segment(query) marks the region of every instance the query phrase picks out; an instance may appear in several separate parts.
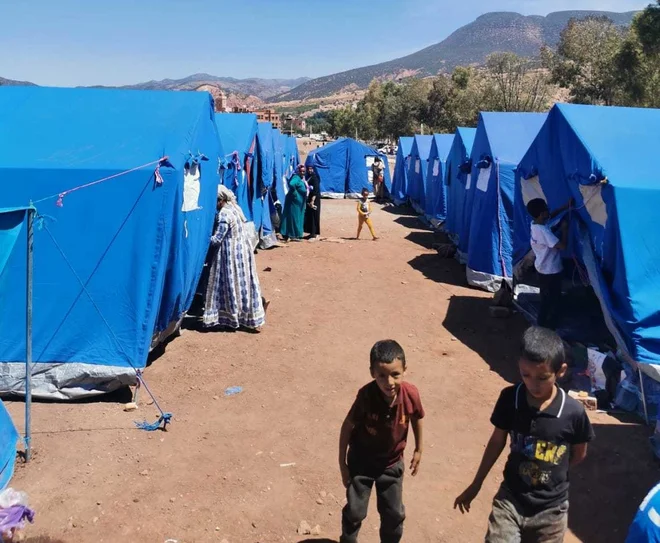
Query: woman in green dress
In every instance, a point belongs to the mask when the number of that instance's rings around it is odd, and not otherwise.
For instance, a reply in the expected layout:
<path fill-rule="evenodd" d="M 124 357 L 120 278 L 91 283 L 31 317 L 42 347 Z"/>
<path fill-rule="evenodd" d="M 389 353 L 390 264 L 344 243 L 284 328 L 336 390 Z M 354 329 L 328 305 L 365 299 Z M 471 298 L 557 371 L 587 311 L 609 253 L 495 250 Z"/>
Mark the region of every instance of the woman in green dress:
<path fill-rule="evenodd" d="M 280 232 L 285 242 L 290 239 L 299 240 L 303 238 L 304 221 L 307 198 L 307 186 L 304 180 L 305 167 L 302 163 L 290 180 L 282 214 L 282 219 Z"/>

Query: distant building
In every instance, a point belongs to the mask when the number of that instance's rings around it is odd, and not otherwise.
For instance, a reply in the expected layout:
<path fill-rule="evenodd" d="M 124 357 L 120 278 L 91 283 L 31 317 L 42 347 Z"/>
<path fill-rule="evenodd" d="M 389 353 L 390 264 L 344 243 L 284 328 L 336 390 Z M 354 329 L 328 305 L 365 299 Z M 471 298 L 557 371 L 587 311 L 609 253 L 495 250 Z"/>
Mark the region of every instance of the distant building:
<path fill-rule="evenodd" d="M 227 96 L 225 92 L 217 85 L 211 84 L 203 84 L 193 90 L 198 91 L 205 91 L 210 93 L 214 100 L 215 110 L 217 112 L 227 112 Z"/>
<path fill-rule="evenodd" d="M 305 132 L 307 128 L 306 121 L 305 119 L 299 118 L 301 119 L 297 119 L 293 120 L 293 127 L 301 132 Z"/>
<path fill-rule="evenodd" d="M 267 109 L 263 110 L 259 110 L 253 111 L 257 116 L 258 122 L 270 122 L 273 126 L 273 128 L 281 128 L 281 123 L 280 114 L 272 109 Z"/>

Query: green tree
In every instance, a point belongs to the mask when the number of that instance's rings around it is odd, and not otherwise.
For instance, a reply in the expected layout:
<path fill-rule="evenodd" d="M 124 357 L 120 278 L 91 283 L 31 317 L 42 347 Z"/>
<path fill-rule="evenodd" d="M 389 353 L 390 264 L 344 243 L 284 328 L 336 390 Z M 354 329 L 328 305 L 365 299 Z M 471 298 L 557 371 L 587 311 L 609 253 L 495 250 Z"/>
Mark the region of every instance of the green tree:
<path fill-rule="evenodd" d="M 487 58 L 486 67 L 490 87 L 489 94 L 491 110 L 509 112 L 535 112 L 547 110 L 550 93 L 549 79 L 547 72 L 528 59 L 519 56 L 513 53 L 494 53 Z"/>
<path fill-rule="evenodd" d="M 582 20 L 572 19 L 562 32 L 556 54 L 547 49 L 542 52 L 546 67 L 550 68 L 553 82 L 569 90 L 573 103 L 614 105 L 621 85 L 616 71 L 616 59 L 624 40 L 625 33 L 620 29 L 607 17 L 590 17 Z"/>
<path fill-rule="evenodd" d="M 623 92 L 621 103 L 625 105 L 648 107 L 660 107 L 660 0 L 655 4 L 650 5 L 634 18 L 631 29 L 616 58 L 616 73 Z"/>

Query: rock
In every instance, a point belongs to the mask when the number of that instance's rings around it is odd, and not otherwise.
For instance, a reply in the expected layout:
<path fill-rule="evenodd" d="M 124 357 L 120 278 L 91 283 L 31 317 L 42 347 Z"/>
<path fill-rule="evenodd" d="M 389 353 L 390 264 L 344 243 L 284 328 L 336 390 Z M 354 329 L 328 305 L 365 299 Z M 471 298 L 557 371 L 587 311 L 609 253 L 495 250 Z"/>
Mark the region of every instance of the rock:
<path fill-rule="evenodd" d="M 130 402 L 124 405 L 124 410 L 125 412 L 129 412 L 137 410 L 138 408 L 137 404 L 134 402 Z"/>
<path fill-rule="evenodd" d="M 92 521 L 94 524 L 98 522 L 99 518 L 98 517 L 94 517 Z"/>
<path fill-rule="evenodd" d="M 316 501 L 316 502 L 318 505 L 322 505 L 324 504 L 324 500 L 322 498 L 318 498 Z"/>
<path fill-rule="evenodd" d="M 327 493 L 325 491 L 321 491 L 320 494 L 321 498 L 325 498 L 327 497 Z"/>
<path fill-rule="evenodd" d="M 219 400 L 219 396 L 215 395 L 217 396 L 213 396 L 213 400 L 217 400 L 215 401 Z"/>
<path fill-rule="evenodd" d="M 145 470 L 140 473 L 141 476 L 148 476 L 149 474 L 148 470 Z"/>
<path fill-rule="evenodd" d="M 173 497 L 171 498 L 170 499 L 170 503 L 175 503 L 176 499 Z"/>
<path fill-rule="evenodd" d="M 134 498 L 133 501 L 135 503 L 139 503 L 139 499 L 138 498 Z"/>
<path fill-rule="evenodd" d="M 321 532 L 321 527 L 318 525 L 317 525 L 311 530 L 311 534 L 309 535 L 317 536 L 321 535 L 322 531 Z"/>
<path fill-rule="evenodd" d="M 305 521 L 301 521 L 297 531 L 298 535 L 311 535 L 312 530 L 310 525 Z"/>

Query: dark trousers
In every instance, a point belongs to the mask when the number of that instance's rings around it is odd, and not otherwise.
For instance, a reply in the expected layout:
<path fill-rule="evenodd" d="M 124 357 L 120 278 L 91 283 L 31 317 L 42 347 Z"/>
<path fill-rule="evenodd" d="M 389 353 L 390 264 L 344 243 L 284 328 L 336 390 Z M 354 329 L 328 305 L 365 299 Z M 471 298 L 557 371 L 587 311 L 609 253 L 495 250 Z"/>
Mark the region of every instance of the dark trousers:
<path fill-rule="evenodd" d="M 540 308 L 537 322 L 539 326 L 554 330 L 558 327 L 561 307 L 562 285 L 562 273 L 548 275 L 539 273 L 540 296 L 541 300 Z"/>
<path fill-rule="evenodd" d="M 381 518 L 380 537 L 381 543 L 399 543 L 403 533 L 403 523 L 405 519 L 405 510 L 402 500 L 402 487 L 405 468 L 403 460 L 376 477 L 361 475 L 352 475 L 351 482 L 347 490 L 347 504 L 342 511 L 342 535 L 339 543 L 357 543 L 358 534 L 362 524 L 367 515 L 370 496 L 375 483 L 377 496 L 377 507 Z"/>

